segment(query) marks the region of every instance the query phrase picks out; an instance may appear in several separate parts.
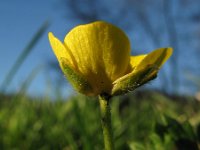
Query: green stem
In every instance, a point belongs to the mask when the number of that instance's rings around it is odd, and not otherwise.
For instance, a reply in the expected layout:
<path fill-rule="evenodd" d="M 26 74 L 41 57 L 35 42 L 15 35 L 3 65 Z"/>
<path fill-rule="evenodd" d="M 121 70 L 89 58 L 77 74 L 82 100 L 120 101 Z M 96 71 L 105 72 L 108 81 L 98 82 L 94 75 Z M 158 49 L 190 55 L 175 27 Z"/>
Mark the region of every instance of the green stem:
<path fill-rule="evenodd" d="M 104 140 L 105 150 L 114 150 L 113 133 L 111 123 L 111 118 L 110 107 L 109 103 L 110 97 L 105 95 L 100 95 L 99 98 L 100 108 L 101 114 L 101 118 L 103 133 Z"/>

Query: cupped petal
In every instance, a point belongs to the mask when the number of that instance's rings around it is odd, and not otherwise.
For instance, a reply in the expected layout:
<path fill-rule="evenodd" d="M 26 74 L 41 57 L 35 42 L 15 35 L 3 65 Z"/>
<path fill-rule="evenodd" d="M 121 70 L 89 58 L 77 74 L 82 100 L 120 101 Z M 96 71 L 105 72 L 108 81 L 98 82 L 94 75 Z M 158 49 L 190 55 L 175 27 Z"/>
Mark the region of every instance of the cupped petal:
<path fill-rule="evenodd" d="M 74 67 L 74 62 L 73 62 L 71 57 L 67 49 L 63 43 L 58 39 L 54 36 L 52 32 L 49 32 L 48 36 L 49 38 L 50 44 L 53 50 L 53 51 L 59 62 L 60 64 L 60 60 L 61 58 L 65 58 L 67 59 L 69 64 Z"/>
<path fill-rule="evenodd" d="M 161 67 L 167 60 L 171 55 L 173 50 L 171 49 L 173 48 L 161 48 L 154 51 L 143 57 L 142 56 L 140 60 L 138 56 L 138 61 L 136 62 L 139 62 L 133 69 L 131 73 L 129 73 L 113 82 L 112 96 L 113 95 L 118 95 L 126 93 L 133 90 L 142 85 L 155 78 L 156 78 L 157 74 L 157 73 Z"/>
<path fill-rule="evenodd" d="M 52 48 L 59 62 L 61 68 L 64 74 L 67 78 L 70 83 L 72 84 L 75 89 L 81 93 L 85 94 L 86 95 L 93 95 L 93 93 L 92 89 L 90 85 L 84 77 L 84 76 L 79 73 L 79 71 L 78 73 L 74 67 L 74 62 L 73 62 L 71 57 L 67 49 L 64 44 L 59 41 L 53 34 L 53 33 L 50 32 L 48 36 L 49 36 L 49 40 Z"/>
<path fill-rule="evenodd" d="M 163 64 L 167 61 L 172 54 L 173 50 L 172 48 L 160 48 L 156 50 L 155 50 L 147 55 L 135 68 L 135 70 L 141 70 L 139 69 L 144 68 L 150 65 L 153 65 L 155 68 L 160 69 Z"/>
<path fill-rule="evenodd" d="M 93 23 L 85 25 L 81 25 L 76 27 L 69 32 L 66 36 L 64 42 L 71 52 L 72 56 L 76 62 L 78 66 L 79 72 L 83 74 L 87 79 L 98 94 L 101 94 L 101 92 L 105 92 L 109 93 L 112 87 L 112 82 L 118 78 L 124 75 L 127 70 L 129 63 L 130 55 L 129 57 L 130 51 L 130 44 L 128 39 L 126 35 L 118 28 L 108 23 L 99 21 Z"/>
<path fill-rule="evenodd" d="M 144 54 L 143 55 L 131 56 L 130 58 L 130 62 L 131 72 L 137 65 L 138 67 L 138 63 L 139 65 L 143 59 L 148 55 Z"/>

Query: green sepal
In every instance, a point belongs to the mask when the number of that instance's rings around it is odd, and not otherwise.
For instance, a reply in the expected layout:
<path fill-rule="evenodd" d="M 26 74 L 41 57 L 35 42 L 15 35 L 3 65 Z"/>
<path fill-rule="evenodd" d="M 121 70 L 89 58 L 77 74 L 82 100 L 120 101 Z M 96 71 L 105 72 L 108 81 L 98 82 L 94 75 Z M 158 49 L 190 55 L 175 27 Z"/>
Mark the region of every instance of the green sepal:
<path fill-rule="evenodd" d="M 143 69 L 139 70 L 135 72 L 133 70 L 133 72 L 128 74 L 124 77 L 115 81 L 114 84 L 112 91 L 112 94 L 113 96 L 120 95 L 130 92 L 134 90 L 144 84 L 151 80 L 155 79 L 157 76 L 158 69 L 151 65 Z"/>
<path fill-rule="evenodd" d="M 163 49 L 165 50 L 159 49 L 154 51 L 146 56 L 136 68 L 130 73 L 116 80 L 113 84 L 112 95 L 119 95 L 124 94 L 128 92 L 132 91 L 151 80 L 155 79 L 157 77 L 157 73 L 160 68 L 163 64 L 170 56 L 172 52 L 172 49 L 168 48 Z"/>
<path fill-rule="evenodd" d="M 68 65 L 67 60 L 66 58 L 60 58 L 60 60 L 59 60 L 61 68 L 64 74 L 70 83 L 71 83 L 75 90 L 76 90 L 81 93 L 86 95 L 90 95 L 92 93 L 92 89 L 88 81 L 79 73 L 70 67 L 70 65 Z"/>

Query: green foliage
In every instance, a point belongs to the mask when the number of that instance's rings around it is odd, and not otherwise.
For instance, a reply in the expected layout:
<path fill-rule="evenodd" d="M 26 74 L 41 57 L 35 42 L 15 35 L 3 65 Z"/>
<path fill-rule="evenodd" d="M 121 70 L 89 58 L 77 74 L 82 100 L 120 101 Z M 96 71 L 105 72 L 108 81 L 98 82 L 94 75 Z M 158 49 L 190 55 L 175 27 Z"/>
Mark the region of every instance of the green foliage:
<path fill-rule="evenodd" d="M 45 99 L 35 99 L 21 95 L 9 96 L 0 95 L 0 149 L 10 150 L 52 150 L 58 149 L 69 150 L 75 150 L 79 149 L 88 150 L 102 150 L 104 145 L 103 142 L 98 99 L 94 98 L 89 98 L 82 96 L 71 97 L 67 100 L 58 100 L 52 101 Z M 200 111 L 199 109 L 200 103 L 189 97 L 170 97 L 159 93 L 143 91 L 121 97 L 115 97 L 112 99 L 111 108 L 112 118 L 114 133 L 114 139 L 117 150 L 198 150 L 200 127 Z"/>

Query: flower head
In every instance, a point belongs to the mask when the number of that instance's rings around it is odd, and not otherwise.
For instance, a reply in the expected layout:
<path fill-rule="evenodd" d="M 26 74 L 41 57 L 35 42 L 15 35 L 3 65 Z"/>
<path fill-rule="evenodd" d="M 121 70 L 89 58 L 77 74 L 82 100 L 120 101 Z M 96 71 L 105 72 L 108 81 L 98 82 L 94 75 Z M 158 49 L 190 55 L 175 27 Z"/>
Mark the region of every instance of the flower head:
<path fill-rule="evenodd" d="M 72 29 L 66 36 L 63 43 L 59 40 L 50 32 L 49 35 L 49 40 L 52 48 L 59 62 L 61 68 L 63 72 L 76 90 L 84 94 L 89 95 L 97 95 L 101 94 L 106 93 L 110 95 L 115 95 L 125 93 L 136 88 L 141 85 L 156 77 L 158 71 L 167 59 L 171 56 L 172 52 L 172 48 L 161 48 L 150 53 L 146 55 L 130 56 L 130 43 L 128 38 L 123 31 L 111 24 L 101 21 L 96 22 L 84 25 L 80 25 Z"/>

